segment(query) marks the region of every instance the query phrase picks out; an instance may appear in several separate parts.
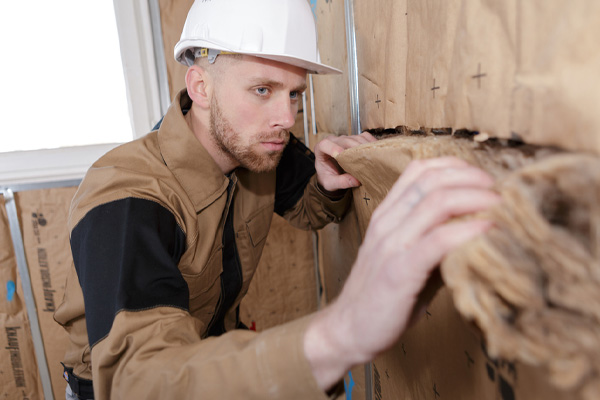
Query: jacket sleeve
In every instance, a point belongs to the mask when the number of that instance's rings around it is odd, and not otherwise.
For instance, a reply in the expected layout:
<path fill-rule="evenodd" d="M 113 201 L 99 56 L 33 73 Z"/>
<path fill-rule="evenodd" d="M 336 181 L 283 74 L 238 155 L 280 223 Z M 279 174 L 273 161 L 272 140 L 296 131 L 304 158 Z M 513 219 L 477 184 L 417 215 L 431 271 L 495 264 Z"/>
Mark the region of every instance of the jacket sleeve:
<path fill-rule="evenodd" d="M 345 190 L 342 196 L 334 197 L 328 196 L 320 189 L 316 178 L 315 155 L 292 135 L 277 168 L 276 178 L 275 212 L 287 219 L 293 226 L 303 229 L 319 229 L 331 222 L 339 222 L 349 208 L 352 196 L 350 190 Z"/>
<path fill-rule="evenodd" d="M 138 398 L 149 399 L 182 398 L 235 399 L 327 399 L 326 395 L 318 388 L 303 352 L 303 335 L 311 316 L 258 334 L 251 331 L 233 331 L 218 337 L 202 339 L 199 333 L 206 329 L 200 321 L 190 315 L 188 287 L 177 265 L 185 250 L 185 234 L 170 211 L 154 201 L 134 198 L 126 198 L 101 205 L 90 210 L 71 232 L 71 242 L 75 265 L 84 296 L 87 328 L 92 357 L 92 374 L 96 399 L 115 399 Z"/>

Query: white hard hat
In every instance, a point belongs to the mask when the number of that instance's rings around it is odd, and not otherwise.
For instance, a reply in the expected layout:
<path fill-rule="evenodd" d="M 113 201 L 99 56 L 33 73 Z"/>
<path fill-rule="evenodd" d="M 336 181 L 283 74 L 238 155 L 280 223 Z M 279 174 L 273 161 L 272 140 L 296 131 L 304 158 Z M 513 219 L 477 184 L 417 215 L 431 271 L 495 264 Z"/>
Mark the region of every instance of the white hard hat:
<path fill-rule="evenodd" d="M 317 37 L 315 21 L 308 0 L 196 0 L 189 11 L 180 40 L 175 47 L 174 55 L 176 60 L 184 65 L 191 66 L 196 56 L 214 54 L 225 52 L 250 55 L 282 62 L 303 68 L 312 73 L 324 74 L 331 73 L 342 73 L 337 69 L 321 64 L 317 46 Z M 200 49 L 209 49 L 210 53 L 205 50 L 200 54 Z"/>

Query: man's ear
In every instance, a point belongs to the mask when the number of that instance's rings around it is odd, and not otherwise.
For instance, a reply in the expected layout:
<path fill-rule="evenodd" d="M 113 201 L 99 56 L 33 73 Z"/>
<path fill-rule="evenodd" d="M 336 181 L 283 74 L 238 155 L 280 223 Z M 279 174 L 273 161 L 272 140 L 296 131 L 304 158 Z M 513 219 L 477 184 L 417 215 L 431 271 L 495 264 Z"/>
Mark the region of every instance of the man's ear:
<path fill-rule="evenodd" d="M 188 68 L 185 78 L 187 90 L 188 94 L 192 101 L 200 106 L 200 107 L 208 109 L 210 106 L 210 92 L 212 88 L 210 77 L 207 71 L 198 65 L 193 65 Z"/>

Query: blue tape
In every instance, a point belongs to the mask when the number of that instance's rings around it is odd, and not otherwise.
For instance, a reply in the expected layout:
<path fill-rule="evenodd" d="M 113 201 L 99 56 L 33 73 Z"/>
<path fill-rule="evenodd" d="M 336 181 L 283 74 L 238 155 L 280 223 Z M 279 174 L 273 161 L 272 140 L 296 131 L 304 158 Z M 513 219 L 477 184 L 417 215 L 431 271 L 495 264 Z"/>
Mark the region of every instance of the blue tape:
<path fill-rule="evenodd" d="M 344 385 L 346 396 L 346 400 L 352 400 L 352 391 L 355 384 L 354 380 L 353 379 L 352 374 L 350 371 L 348 375 L 349 376 L 349 380 L 347 384 L 345 378 L 344 381 Z"/>
<path fill-rule="evenodd" d="M 311 9 L 313 13 L 315 20 L 317 19 L 316 11 L 317 1 L 318 0 L 310 0 L 310 3 Z"/>
<path fill-rule="evenodd" d="M 9 302 L 13 300 L 16 289 L 15 281 L 9 280 L 6 285 L 7 291 L 7 299 Z"/>

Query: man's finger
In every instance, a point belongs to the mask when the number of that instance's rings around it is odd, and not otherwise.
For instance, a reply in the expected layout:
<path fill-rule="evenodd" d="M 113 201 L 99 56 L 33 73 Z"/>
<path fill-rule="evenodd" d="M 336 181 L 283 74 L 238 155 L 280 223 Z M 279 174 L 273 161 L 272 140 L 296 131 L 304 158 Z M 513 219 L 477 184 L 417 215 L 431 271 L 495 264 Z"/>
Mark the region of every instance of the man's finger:
<path fill-rule="evenodd" d="M 334 191 L 342 189 L 346 189 L 360 186 L 360 182 L 356 178 L 351 175 L 347 173 L 345 173 L 338 175 L 329 175 L 323 178 L 322 182 L 320 182 L 321 186 L 326 190 L 330 191 Z"/>
<path fill-rule="evenodd" d="M 415 245 L 409 257 L 411 262 L 415 262 L 416 265 L 428 266 L 427 265 L 437 266 L 449 252 L 455 249 L 478 236 L 483 234 L 493 227 L 493 222 L 486 220 L 469 220 L 471 221 L 453 222 L 440 226 L 425 235 L 419 243 Z"/>
<path fill-rule="evenodd" d="M 394 251 L 398 253 L 397 258 L 403 262 L 390 262 L 383 266 L 386 270 L 387 284 L 400 290 L 397 294 L 400 301 L 415 300 L 427 281 L 431 273 L 449 252 L 477 236 L 483 234 L 493 226 L 492 222 L 485 220 L 470 220 L 472 221 L 457 222 L 439 226 L 423 237 L 408 249 L 402 250 L 400 246 L 392 246 L 387 244 L 381 248 L 380 253 L 388 253 L 388 259 L 394 259 L 390 256 Z"/>
<path fill-rule="evenodd" d="M 367 131 L 363 131 L 359 136 L 361 136 L 365 138 L 369 142 L 374 142 L 378 140 Z"/>
<path fill-rule="evenodd" d="M 502 200 L 499 195 L 489 190 L 476 188 L 452 188 L 450 189 L 436 190 L 427 196 L 409 212 L 405 214 L 405 218 L 398 218 L 398 213 L 391 214 L 382 224 L 387 223 L 383 227 L 382 234 L 386 234 L 386 229 L 390 234 L 403 226 L 402 231 L 395 234 L 398 241 L 408 247 L 419 240 L 428 233 L 451 218 L 484 211 L 498 204 Z"/>
<path fill-rule="evenodd" d="M 330 157 L 334 158 L 346 149 L 335 142 L 326 138 L 321 141 L 317 146 L 316 156 L 320 156 L 319 152 L 325 154 Z"/>
<path fill-rule="evenodd" d="M 371 142 L 371 141 L 368 137 L 361 135 L 353 135 L 351 136 L 344 135 L 340 136 L 330 136 L 322 140 L 319 144 L 327 145 L 327 141 L 338 145 L 344 150 L 364 144 Z M 334 157 L 338 155 L 342 151 L 340 151 L 334 155 L 329 153 L 327 153 Z"/>
<path fill-rule="evenodd" d="M 468 163 L 455 157 L 442 157 L 438 158 L 426 159 L 418 160 L 414 160 L 407 166 L 398 180 L 391 188 L 390 193 L 401 193 L 409 186 L 419 179 L 420 176 L 426 171 L 430 169 L 457 168 L 470 166 Z"/>
<path fill-rule="evenodd" d="M 499 195 L 487 189 L 473 188 L 452 188 L 435 191 L 422 199 L 418 205 L 413 206 L 404 204 L 399 204 L 385 212 L 379 213 L 379 209 L 374 213 L 368 230 L 376 230 L 371 233 L 379 237 L 394 236 L 395 240 L 394 246 L 406 249 L 410 248 L 430 231 L 443 224 L 451 218 L 484 211 L 498 204 L 501 200 Z"/>
<path fill-rule="evenodd" d="M 422 170 L 422 172 L 410 186 L 405 189 L 400 185 L 393 188 L 375 212 L 374 219 L 385 219 L 392 218 L 400 223 L 404 220 L 409 213 L 413 212 L 415 207 L 423 201 L 432 191 L 456 188 L 469 188 L 488 189 L 493 185 L 494 181 L 488 174 L 481 170 L 467 165 L 468 166 L 455 168 L 439 168 Z M 437 208 L 440 204 L 432 206 Z"/>

